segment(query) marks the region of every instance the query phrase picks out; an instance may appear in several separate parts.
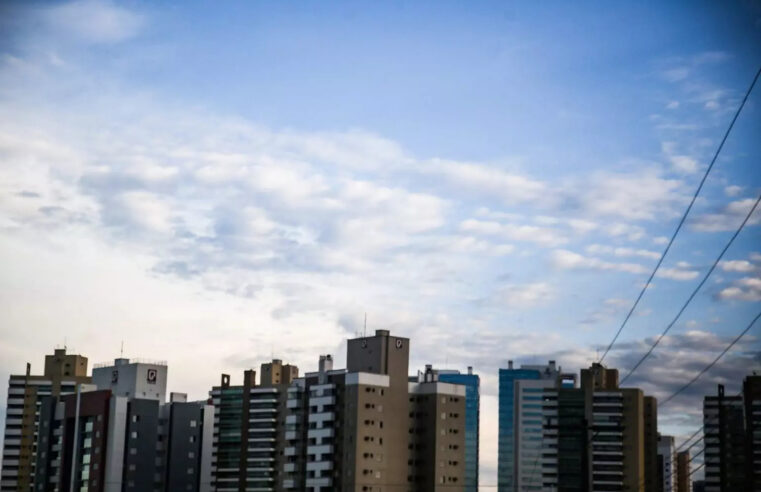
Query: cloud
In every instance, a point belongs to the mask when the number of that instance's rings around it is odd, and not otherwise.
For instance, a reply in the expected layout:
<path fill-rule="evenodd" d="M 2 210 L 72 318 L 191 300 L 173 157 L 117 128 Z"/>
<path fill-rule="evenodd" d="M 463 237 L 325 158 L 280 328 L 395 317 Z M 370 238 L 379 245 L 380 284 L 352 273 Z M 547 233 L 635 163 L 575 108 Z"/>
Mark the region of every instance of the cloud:
<path fill-rule="evenodd" d="M 479 193 L 494 195 L 506 203 L 518 203 L 546 199 L 547 191 L 547 185 L 541 181 L 533 178 L 515 173 L 506 172 L 498 168 L 472 163 L 465 163 L 438 159 L 434 159 L 426 166 L 429 172 L 443 177 L 452 185 Z"/>
<path fill-rule="evenodd" d="M 553 229 L 542 227 L 527 225 L 520 225 L 473 219 L 468 219 L 460 223 L 459 228 L 464 232 L 503 237 L 509 240 L 531 242 L 547 246 L 552 246 L 566 243 L 568 240 L 560 233 Z"/>
<path fill-rule="evenodd" d="M 637 173 L 596 173 L 582 186 L 585 191 L 567 199 L 571 207 L 577 206 L 594 216 L 604 216 L 619 217 L 629 220 L 651 220 L 662 214 L 672 215 L 676 213 L 676 208 L 685 200 L 682 194 L 684 185 L 680 180 L 663 177 L 659 172 L 652 170 L 644 170 Z"/>
<path fill-rule="evenodd" d="M 510 284 L 499 288 L 492 298 L 492 302 L 514 308 L 528 308 L 547 303 L 553 299 L 555 295 L 554 289 L 548 284 L 544 282 L 535 282 L 526 284 Z"/>
<path fill-rule="evenodd" d="M 698 162 L 691 156 L 680 154 L 675 150 L 677 146 L 675 142 L 663 142 L 661 145 L 662 151 L 672 166 L 673 170 L 680 173 L 689 174 L 695 173 L 699 168 Z"/>
<path fill-rule="evenodd" d="M 644 249 L 639 249 L 623 247 L 615 247 L 597 244 L 592 244 L 586 248 L 586 251 L 591 254 L 607 254 L 622 257 L 639 257 L 658 260 L 660 258 L 661 254 L 657 252 Z"/>
<path fill-rule="evenodd" d="M 732 286 L 723 289 L 715 296 L 720 300 L 733 300 L 753 302 L 761 302 L 761 277 L 744 277 L 734 282 Z"/>
<path fill-rule="evenodd" d="M 716 212 L 697 216 L 690 221 L 690 225 L 693 230 L 701 232 L 712 232 L 731 231 L 736 229 L 742 222 L 756 201 L 755 199 L 749 198 L 733 201 Z M 761 223 L 761 207 L 757 207 L 753 214 L 748 221 L 746 225 L 756 225 Z"/>
<path fill-rule="evenodd" d="M 723 271 L 730 272 L 740 272 L 745 273 L 755 271 L 758 267 L 752 263 L 746 260 L 731 260 L 727 261 L 720 261 L 719 266 Z"/>
<path fill-rule="evenodd" d="M 108 1 L 90 0 L 79 0 L 48 8 L 42 12 L 42 17 L 50 29 L 58 31 L 89 43 L 114 43 L 124 41 L 135 36 L 144 25 L 145 20 L 141 15 Z"/>
<path fill-rule="evenodd" d="M 635 263 L 617 263 L 609 262 L 596 258 L 587 257 L 571 251 L 561 249 L 553 251 L 551 255 L 551 262 L 556 268 L 563 269 L 602 270 L 608 270 L 639 274 L 646 273 L 647 269 L 643 266 Z"/>
<path fill-rule="evenodd" d="M 736 185 L 729 185 L 731 186 L 726 186 L 724 189 L 725 194 L 730 197 L 734 197 L 739 195 L 743 190 L 744 188 L 740 186 Z"/>
<path fill-rule="evenodd" d="M 618 263 L 606 261 L 595 257 L 587 257 L 571 251 L 561 249 L 553 251 L 551 255 L 551 263 L 558 269 L 615 271 L 637 274 L 649 273 L 651 269 L 636 263 Z M 693 270 L 688 264 L 681 262 L 675 267 L 661 267 L 656 274 L 657 277 L 683 281 L 694 279 L 698 276 L 698 272 Z M 634 253 L 634 256 L 641 256 L 637 250 L 631 250 L 627 248 L 623 248 L 624 252 L 629 253 Z M 592 249 L 596 251 L 607 251 L 605 247 Z"/>

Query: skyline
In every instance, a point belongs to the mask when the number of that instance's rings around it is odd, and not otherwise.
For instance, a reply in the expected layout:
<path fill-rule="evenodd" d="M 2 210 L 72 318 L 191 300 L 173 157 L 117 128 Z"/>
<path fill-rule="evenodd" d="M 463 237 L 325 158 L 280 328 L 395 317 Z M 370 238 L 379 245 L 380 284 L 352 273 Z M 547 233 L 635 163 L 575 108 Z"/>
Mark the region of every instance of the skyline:
<path fill-rule="evenodd" d="M 171 388 L 202 398 L 220 372 L 232 373 L 275 357 L 308 369 L 318 353 L 332 353 L 341 368 L 346 339 L 363 330 L 388 329 L 412 339 L 412 366 L 472 367 L 482 378 L 482 436 L 496 435 L 497 369 L 513 358 L 518 364 L 555 360 L 567 370 L 585 367 L 604 351 L 663 249 L 761 61 L 754 49 L 761 43 L 761 9 L 749 3 L 728 8 L 708 3 L 615 7 L 485 3 L 469 10 L 456 3 L 291 5 L 235 4 L 225 11 L 195 1 L 182 6 L 82 1 L 61 3 L 7 2 L 0 9 L 0 250 L 4 272 L 0 277 L 0 380 L 64 342 L 95 362 L 112 359 L 125 341 L 125 355 L 169 360 Z M 693 289 L 758 194 L 761 183 L 761 96 L 756 89 L 749 99 L 684 228 L 606 363 L 623 371 L 631 367 Z M 714 358 L 753 318 L 761 301 L 761 213 L 756 213 L 682 319 L 628 383 L 660 398 L 670 393 Z M 679 438 L 700 427 L 696 399 L 761 367 L 761 341 L 751 332 L 689 391 L 677 398 L 661 418 L 665 430 Z M 496 440 L 481 439 L 482 483 L 494 483 Z M 198 379 L 192 374 L 201 356 L 213 368 Z"/>

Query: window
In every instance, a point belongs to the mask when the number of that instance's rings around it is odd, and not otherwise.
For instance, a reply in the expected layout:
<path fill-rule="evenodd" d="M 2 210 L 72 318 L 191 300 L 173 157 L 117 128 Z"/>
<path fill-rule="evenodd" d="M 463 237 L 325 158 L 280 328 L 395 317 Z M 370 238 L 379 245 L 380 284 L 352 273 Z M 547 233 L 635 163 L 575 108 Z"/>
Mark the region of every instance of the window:
<path fill-rule="evenodd" d="M 190 420 L 189 424 L 191 428 L 195 428 L 197 425 L 197 421 L 195 420 Z"/>

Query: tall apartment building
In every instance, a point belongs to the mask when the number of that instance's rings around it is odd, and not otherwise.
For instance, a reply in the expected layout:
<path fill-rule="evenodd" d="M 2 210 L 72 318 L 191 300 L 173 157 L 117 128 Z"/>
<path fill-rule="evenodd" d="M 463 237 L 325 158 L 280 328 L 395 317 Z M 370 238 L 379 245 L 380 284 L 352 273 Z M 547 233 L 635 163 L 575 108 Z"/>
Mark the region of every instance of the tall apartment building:
<path fill-rule="evenodd" d="M 321 356 L 318 370 L 294 381 L 288 391 L 283 477 L 283 489 L 314 492 L 319 491 L 450 491 L 464 488 L 465 452 L 465 386 L 439 381 L 432 371 L 413 381 L 408 381 L 409 339 L 392 336 L 387 330 L 376 330 L 375 335 L 349 340 L 347 346 L 347 369 L 333 369 L 332 356 Z"/>
<path fill-rule="evenodd" d="M 691 465 L 690 467 L 691 460 L 689 450 L 685 450 L 677 453 L 676 464 L 676 486 L 675 488 L 676 492 L 691 492 Z"/>
<path fill-rule="evenodd" d="M 732 396 L 726 395 L 723 386 L 719 385 L 717 395 L 704 397 L 705 490 L 710 492 L 734 490 L 761 490 L 761 471 L 758 466 L 761 461 L 761 376 L 755 374 L 746 377 L 743 383 L 743 390 L 740 395 Z"/>
<path fill-rule="evenodd" d="M 222 374 L 220 386 L 214 387 L 210 393 L 211 400 L 216 412 L 214 424 L 212 460 L 212 482 L 215 491 L 276 490 L 281 482 L 280 472 L 283 464 L 284 433 L 287 393 L 287 388 L 298 375 L 298 367 L 285 364 L 277 359 L 261 365 L 260 383 L 256 385 L 256 370 L 244 370 L 243 385 L 231 386 L 229 375 Z"/>
<path fill-rule="evenodd" d="M 644 487 L 646 491 L 653 491 L 658 490 L 659 485 L 658 468 L 658 422 L 657 401 L 654 397 L 645 395 L 643 400 L 644 410 L 644 441 L 645 445 L 644 454 L 645 480 Z"/>
<path fill-rule="evenodd" d="M 472 367 L 467 367 L 467 373 L 463 374 L 456 370 L 443 369 L 439 370 L 433 369 L 440 382 L 464 385 L 466 390 L 465 403 L 465 492 L 477 492 L 479 480 L 480 409 L 480 379 L 478 375 L 473 373 Z"/>
<path fill-rule="evenodd" d="M 167 368 L 164 362 L 133 361 L 121 358 L 111 363 L 98 364 L 93 371 L 95 384 L 90 388 L 80 386 L 80 392 L 59 398 L 49 396 L 43 400 L 40 413 L 40 427 L 37 445 L 39 453 L 35 491 L 81 490 L 114 492 L 134 490 L 169 491 L 210 491 L 211 469 L 211 445 L 213 426 L 213 407 L 204 403 L 187 402 L 185 394 L 173 393 L 169 403 L 164 404 Z"/>
<path fill-rule="evenodd" d="M 26 373 L 22 375 L 11 375 L 9 380 L 2 463 L 2 474 L 0 478 L 0 491 L 31 491 L 34 483 L 37 459 L 36 435 L 39 424 L 39 410 L 43 398 L 49 396 L 59 396 L 74 393 L 77 385 L 90 383 L 91 379 L 87 376 L 88 368 L 88 359 L 82 355 L 67 354 L 65 349 L 55 349 L 53 355 L 46 355 L 43 375 L 31 375 L 31 365 L 27 364 Z"/>
<path fill-rule="evenodd" d="M 421 492 L 439 490 L 463 490 L 467 484 L 465 480 L 466 438 L 460 435 L 465 433 L 466 403 L 466 386 L 459 384 L 452 384 L 441 381 L 440 375 L 428 365 L 426 371 L 418 375 L 417 380 L 409 383 L 409 442 L 408 447 L 410 451 L 409 464 L 409 489 Z"/>
<path fill-rule="evenodd" d="M 28 487 L 8 485 L 7 490 L 61 491 L 65 490 L 112 491 L 132 490 L 171 491 L 177 490 L 206 491 L 210 480 L 211 438 L 213 423 L 213 407 L 202 404 L 186 402 L 184 396 L 175 393 L 170 404 L 161 404 L 165 399 L 163 388 L 157 392 L 150 389 L 162 379 L 156 372 L 166 374 L 166 365 L 151 364 L 148 371 L 135 370 L 145 364 L 132 364 L 128 359 L 118 359 L 114 365 L 104 364 L 99 366 L 108 378 L 97 378 L 101 386 L 86 383 L 91 379 L 86 377 L 86 359 L 58 352 L 47 358 L 52 368 L 46 368 L 46 372 L 54 377 L 63 376 L 59 391 L 38 391 L 32 433 L 34 456 L 33 472 L 28 478 Z M 111 387 L 131 387 L 130 396 L 117 396 Z M 144 378 L 146 398 L 138 398 L 134 389 L 141 387 L 140 378 Z M 73 373 L 73 366 L 79 371 L 75 384 L 65 379 Z"/>
<path fill-rule="evenodd" d="M 657 457 L 658 461 L 657 475 L 658 477 L 658 485 L 655 490 L 659 492 L 674 492 L 674 488 L 676 475 L 675 450 L 674 437 L 666 435 L 658 435 Z"/>
<path fill-rule="evenodd" d="M 705 396 L 703 409 L 704 419 L 704 433 L 705 491 L 710 492 L 720 492 L 733 490 L 745 490 L 746 478 L 745 474 L 746 446 L 744 408 L 742 395 L 731 396 L 725 394 L 724 386 L 719 384 L 717 396 Z"/>
<path fill-rule="evenodd" d="M 743 395 L 745 415 L 746 455 L 745 461 L 746 465 L 746 481 L 751 490 L 761 490 L 761 375 L 754 374 L 746 377 L 743 383 Z"/>
<path fill-rule="evenodd" d="M 573 425 L 568 426 L 563 436 L 563 445 L 578 451 L 584 436 L 574 436 L 578 431 L 579 418 L 583 419 L 583 405 L 579 414 L 573 403 L 580 400 L 567 391 L 576 387 L 575 375 L 563 374 L 552 360 L 546 366 L 524 365 L 517 369 L 513 368 L 513 361 L 508 361 L 508 368 L 499 370 L 499 429 L 498 452 L 498 490 L 503 491 L 523 490 L 527 487 L 541 487 L 547 475 L 547 486 L 557 485 L 559 469 L 566 475 L 564 482 L 568 488 L 578 482 L 579 477 L 574 477 L 576 460 L 572 452 L 560 454 L 552 451 L 550 459 L 538 458 L 543 453 L 542 447 L 558 444 L 558 427 L 561 416 L 557 403 L 559 398 L 568 404 L 562 413 L 562 425 L 574 421 Z M 551 422 L 545 420 L 542 414 L 546 411 Z"/>
<path fill-rule="evenodd" d="M 649 480 L 646 475 L 645 448 L 657 447 L 657 442 L 650 442 L 645 431 L 647 421 L 655 428 L 657 415 L 653 415 L 653 409 L 646 413 L 645 398 L 641 390 L 636 388 L 620 388 L 618 382 L 618 370 L 606 368 L 595 362 L 590 368 L 581 370 L 581 388 L 585 395 L 586 412 L 591 426 L 588 431 L 591 444 L 591 477 L 589 490 L 645 490 L 644 485 Z"/>

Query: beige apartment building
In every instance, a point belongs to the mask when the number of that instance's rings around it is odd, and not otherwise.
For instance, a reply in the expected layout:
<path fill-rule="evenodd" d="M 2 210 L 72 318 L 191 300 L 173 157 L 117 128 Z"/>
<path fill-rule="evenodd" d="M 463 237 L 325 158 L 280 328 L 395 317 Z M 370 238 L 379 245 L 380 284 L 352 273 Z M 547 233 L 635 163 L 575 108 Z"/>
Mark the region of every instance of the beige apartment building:
<path fill-rule="evenodd" d="M 464 436 L 465 390 L 464 386 L 433 381 L 408 381 L 409 339 L 392 336 L 387 330 L 377 330 L 373 336 L 362 337 L 347 341 L 347 369 L 333 369 L 332 356 L 321 356 L 318 370 L 295 380 L 288 390 L 282 486 L 283 490 L 364 492 L 443 491 L 461 490 L 464 485 Z"/>
<path fill-rule="evenodd" d="M 589 431 L 591 443 L 591 471 L 590 490 L 620 490 L 647 491 L 645 484 L 655 480 L 657 471 L 652 468 L 652 456 L 657 455 L 657 435 L 653 442 L 653 429 L 657 429 L 657 404 L 655 400 L 645 396 L 639 388 L 620 388 L 618 370 L 607 368 L 596 362 L 590 368 L 581 370 L 581 388 L 585 395 L 586 414 L 591 416 L 591 427 Z"/>

